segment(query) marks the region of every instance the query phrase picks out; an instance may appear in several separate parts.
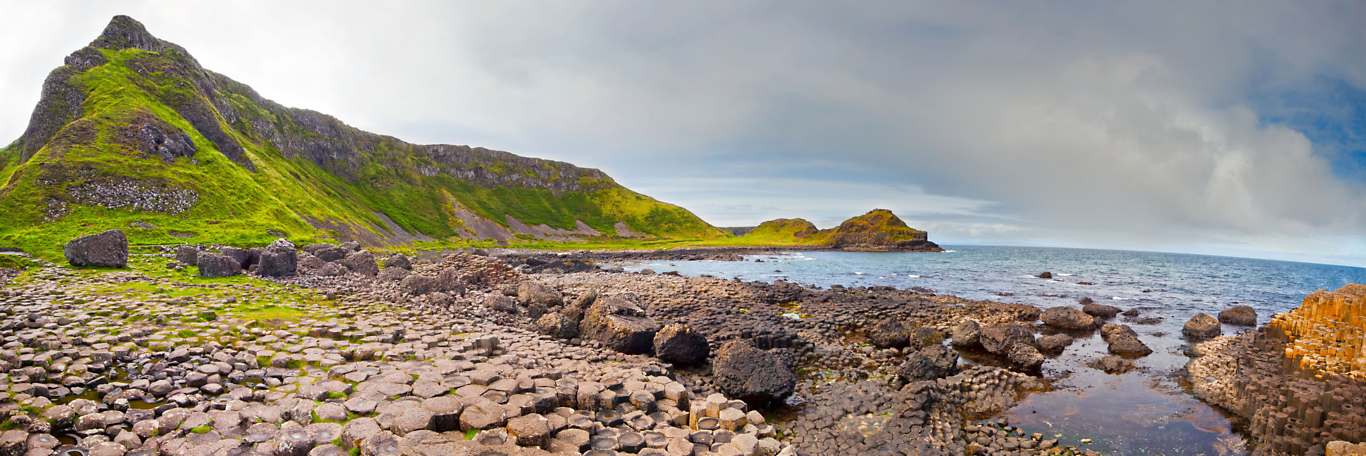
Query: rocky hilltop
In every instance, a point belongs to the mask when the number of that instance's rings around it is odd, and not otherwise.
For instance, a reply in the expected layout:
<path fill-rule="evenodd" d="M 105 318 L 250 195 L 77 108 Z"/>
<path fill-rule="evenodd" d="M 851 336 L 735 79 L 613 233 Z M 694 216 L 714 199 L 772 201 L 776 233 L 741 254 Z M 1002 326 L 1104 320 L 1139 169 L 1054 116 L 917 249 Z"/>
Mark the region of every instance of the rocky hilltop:
<path fill-rule="evenodd" d="M 202 67 L 185 48 L 156 38 L 134 19 L 118 15 L 92 43 L 67 57 L 64 66 L 50 72 L 25 134 L 0 152 L 0 209 L 8 216 L 0 222 L 0 245 L 43 250 L 81 232 L 110 228 L 125 229 L 132 243 L 203 241 L 264 244 L 279 235 L 352 239 L 368 245 L 458 237 L 507 241 L 518 237 L 559 240 L 593 237 L 717 238 L 729 236 L 685 210 L 625 189 L 599 170 L 468 146 L 411 144 L 395 138 L 358 130 L 326 114 L 278 105 L 246 85 Z"/>
<path fill-rule="evenodd" d="M 910 227 L 889 210 L 875 209 L 865 214 L 849 219 L 832 229 L 819 230 L 809 221 L 802 219 L 778 219 L 762 223 L 741 238 L 761 242 L 774 242 L 813 245 L 848 251 L 911 251 L 938 252 L 942 250 L 938 245 L 928 241 L 928 233 Z"/>

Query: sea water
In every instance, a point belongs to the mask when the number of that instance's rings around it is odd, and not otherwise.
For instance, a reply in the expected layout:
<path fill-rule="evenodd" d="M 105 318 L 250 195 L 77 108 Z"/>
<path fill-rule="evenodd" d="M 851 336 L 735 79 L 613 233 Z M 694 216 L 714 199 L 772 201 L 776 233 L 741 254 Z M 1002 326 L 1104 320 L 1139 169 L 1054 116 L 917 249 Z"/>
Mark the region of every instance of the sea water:
<path fill-rule="evenodd" d="M 785 280 L 809 286 L 889 286 L 906 289 L 917 287 L 969 299 L 1030 304 L 1042 308 L 1077 305 L 1082 297 L 1124 309 L 1138 308 L 1144 321 L 1113 319 L 1118 323 L 1129 324 L 1155 353 L 1134 361 L 1138 368 L 1125 374 L 1106 374 L 1091 365 L 1106 354 L 1106 345 L 1095 332 L 1082 335 L 1063 353 L 1046 361 L 1042 375 L 1057 385 L 1053 391 L 1032 395 L 1004 414 L 1016 427 L 1070 444 L 1111 454 L 1243 454 L 1246 449 L 1229 415 L 1189 396 L 1182 372 L 1190 342 L 1180 334 L 1184 321 L 1201 312 L 1217 317 L 1217 312 L 1236 305 L 1249 305 L 1257 311 L 1259 323 L 1265 323 L 1271 315 L 1297 307 L 1307 294 L 1319 289 L 1333 290 L 1349 283 L 1366 283 L 1366 268 L 1241 258 L 1166 253 L 1029 247 L 946 246 L 943 253 L 799 252 L 745 256 L 745 261 L 648 261 L 622 264 L 626 270 L 676 271 L 687 276 L 705 275 L 754 281 Z M 990 358 L 967 353 L 962 362 L 992 363 Z M 1224 335 L 1252 329 L 1223 325 Z M 1051 272 L 1053 279 L 1037 278 L 1041 272 Z"/>

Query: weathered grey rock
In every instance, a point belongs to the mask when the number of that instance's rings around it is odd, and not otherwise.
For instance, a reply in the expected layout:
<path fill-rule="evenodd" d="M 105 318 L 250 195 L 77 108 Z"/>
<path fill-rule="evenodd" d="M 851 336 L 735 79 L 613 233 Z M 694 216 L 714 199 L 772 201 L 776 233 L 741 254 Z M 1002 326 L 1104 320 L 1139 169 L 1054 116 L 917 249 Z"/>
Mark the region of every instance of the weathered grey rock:
<path fill-rule="evenodd" d="M 379 272 L 377 278 L 384 281 L 400 281 L 410 276 L 412 274 L 406 269 L 390 267 L 386 267 Z"/>
<path fill-rule="evenodd" d="M 1036 345 L 1032 332 L 1022 325 L 1016 324 L 992 325 L 982 329 L 979 341 L 985 350 L 993 354 L 1006 355 L 1016 345 Z"/>
<path fill-rule="evenodd" d="M 63 249 L 66 259 L 70 265 L 81 267 L 85 266 L 100 267 L 123 268 L 127 267 L 128 251 L 128 245 L 126 236 L 121 230 L 113 229 L 96 234 L 79 237 L 68 242 Z"/>
<path fill-rule="evenodd" d="M 555 307 L 561 305 L 563 301 L 563 297 L 560 292 L 549 286 L 538 282 L 526 281 L 521 284 L 518 288 L 518 301 L 523 305 L 529 306 L 535 304 L 540 304 L 548 307 Z"/>
<path fill-rule="evenodd" d="M 465 291 L 465 281 L 462 277 L 459 269 L 452 267 L 441 270 L 436 279 L 436 284 L 437 290 L 450 293 L 456 295 L 463 295 Z"/>
<path fill-rule="evenodd" d="M 561 313 L 568 317 L 573 321 L 577 323 L 581 322 L 587 310 L 598 299 L 598 294 L 595 290 L 592 290 L 577 297 L 562 309 Z"/>
<path fill-rule="evenodd" d="M 242 270 L 241 266 L 236 260 L 224 255 L 209 253 L 200 253 L 197 259 L 198 275 L 202 277 L 225 277 L 240 274 Z"/>
<path fill-rule="evenodd" d="M 275 456 L 307 456 L 308 453 L 315 445 L 314 439 L 304 428 L 295 428 L 281 431 L 276 437 Z"/>
<path fill-rule="evenodd" d="M 783 399 L 792 394 L 796 383 L 796 377 L 789 360 L 783 359 L 770 351 L 761 350 L 744 340 L 732 340 L 722 345 L 715 354 L 713 361 L 713 376 L 717 387 L 729 397 L 738 398 L 756 406 Z"/>
<path fill-rule="evenodd" d="M 1183 327 L 1182 333 L 1190 337 L 1200 339 L 1216 337 L 1221 334 L 1221 325 L 1215 318 L 1203 313 L 1198 313 L 1186 322 Z"/>
<path fill-rule="evenodd" d="M 653 339 L 660 326 L 658 322 L 646 316 L 644 310 L 632 303 L 617 297 L 610 297 L 596 300 L 589 308 L 579 326 L 581 336 L 588 339 L 595 340 L 614 350 L 628 354 L 638 354 L 647 353 L 652 349 Z"/>
<path fill-rule="evenodd" d="M 310 252 L 315 256 L 327 262 L 335 262 L 344 259 L 349 252 L 336 246 L 324 244 L 315 244 L 308 247 L 312 247 L 320 245 L 323 246 Z"/>
<path fill-rule="evenodd" d="M 412 274 L 403 279 L 400 283 L 400 288 L 409 294 L 415 296 L 419 296 L 431 293 L 437 290 L 437 282 L 436 278 L 416 274 Z"/>
<path fill-rule="evenodd" d="M 395 254 L 385 259 L 384 264 L 384 268 L 398 268 L 406 270 L 410 270 L 412 267 L 409 258 L 400 254 Z"/>
<path fill-rule="evenodd" d="M 908 346 L 910 343 L 908 332 L 904 326 L 895 318 L 886 318 L 876 324 L 867 330 L 866 333 L 869 343 L 880 348 L 900 348 Z"/>
<path fill-rule="evenodd" d="M 263 277 L 285 277 L 295 274 L 297 267 L 297 253 L 294 245 L 285 239 L 277 239 L 268 246 L 260 253 L 259 266 L 256 273 Z"/>
<path fill-rule="evenodd" d="M 1073 338 L 1062 333 L 1055 334 L 1043 337 L 1037 339 L 1040 351 L 1046 353 L 1058 353 L 1062 351 L 1073 342 Z"/>
<path fill-rule="evenodd" d="M 369 456 L 398 456 L 402 455 L 400 440 L 397 436 L 388 431 L 382 431 L 377 434 L 365 440 L 361 444 L 361 454 Z"/>
<path fill-rule="evenodd" d="M 957 364 L 959 359 L 957 352 L 949 348 L 939 344 L 934 344 L 921 349 L 918 353 L 928 358 L 933 362 L 941 377 L 953 375 L 958 372 Z"/>
<path fill-rule="evenodd" d="M 940 378 L 940 374 L 934 362 L 928 357 L 918 352 L 914 352 L 907 356 L 906 361 L 897 367 L 895 374 L 902 382 L 911 382 L 936 379 Z"/>
<path fill-rule="evenodd" d="M 27 450 L 27 445 L 28 433 L 21 430 L 9 430 L 0 435 L 0 456 L 19 456 L 24 454 Z"/>
<path fill-rule="evenodd" d="M 568 317 L 558 312 L 550 312 L 537 319 L 535 324 L 538 332 L 553 337 L 561 339 L 572 339 L 579 336 L 578 325 Z"/>
<path fill-rule="evenodd" d="M 1135 331 L 1127 325 L 1106 324 L 1101 327 L 1102 338 L 1109 344 L 1108 351 L 1113 354 L 1125 356 L 1145 356 L 1152 353 L 1152 350 L 1142 342 Z"/>
<path fill-rule="evenodd" d="M 1011 362 L 1027 370 L 1038 370 L 1047 359 L 1034 346 L 1022 344 L 1017 344 L 1012 347 L 1008 353 L 1008 357 Z"/>
<path fill-rule="evenodd" d="M 1118 314 L 1121 310 L 1116 307 L 1091 302 L 1083 305 L 1083 312 L 1094 317 L 1106 319 L 1112 318 Z"/>
<path fill-rule="evenodd" d="M 705 362 L 709 354 L 710 349 L 706 338 L 686 325 L 676 323 L 665 326 L 656 333 L 653 340 L 654 354 L 661 360 L 680 366 L 692 366 L 699 365 Z"/>
<path fill-rule="evenodd" d="M 514 300 L 506 296 L 495 294 L 490 294 L 485 298 L 484 305 L 487 308 L 491 310 L 505 313 L 516 314 L 520 312 Z"/>
<path fill-rule="evenodd" d="M 176 256 L 176 260 L 181 263 L 187 265 L 197 265 L 198 247 L 191 245 L 181 245 L 177 247 Z"/>
<path fill-rule="evenodd" d="M 951 344 L 959 348 L 967 348 L 979 345 L 981 333 L 981 326 L 977 321 L 970 319 L 964 319 L 952 327 L 952 331 Z"/>
<path fill-rule="evenodd" d="M 1078 309 L 1065 306 L 1048 308 L 1044 310 L 1040 317 L 1044 324 L 1055 328 L 1071 330 L 1084 330 L 1094 328 L 1096 324 L 1095 318 Z"/>
<path fill-rule="evenodd" d="M 1252 307 L 1244 305 L 1240 305 L 1221 311 L 1218 316 L 1218 320 L 1223 323 L 1242 326 L 1257 326 L 1257 313 Z"/>
<path fill-rule="evenodd" d="M 349 254 L 341 263 L 354 273 L 373 277 L 378 274 L 379 269 L 373 254 L 368 251 L 361 250 Z"/>
<path fill-rule="evenodd" d="M 1118 355 L 1107 355 L 1096 362 L 1096 367 L 1108 373 L 1122 373 L 1128 371 L 1134 367 L 1133 363 L 1125 359 Z"/>

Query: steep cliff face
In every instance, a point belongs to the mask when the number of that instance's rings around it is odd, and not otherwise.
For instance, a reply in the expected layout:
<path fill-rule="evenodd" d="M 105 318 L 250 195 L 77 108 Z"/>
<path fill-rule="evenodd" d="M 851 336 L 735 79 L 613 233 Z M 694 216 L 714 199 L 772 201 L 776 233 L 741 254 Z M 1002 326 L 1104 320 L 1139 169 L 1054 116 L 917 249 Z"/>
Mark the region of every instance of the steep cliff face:
<path fill-rule="evenodd" d="M 608 236 L 622 231 L 648 237 L 705 239 L 728 236 L 685 210 L 628 190 L 599 170 L 469 146 L 417 145 L 355 129 L 326 114 L 282 106 L 263 97 L 246 85 L 203 68 L 184 48 L 155 38 L 138 21 L 118 15 L 95 41 L 67 57 L 64 65 L 50 73 L 24 135 L 0 152 L 0 209 L 8 216 L 0 222 L 0 245 L 46 244 L 72 232 L 136 226 L 129 234 L 131 242 L 266 242 L 273 232 L 297 236 L 352 238 L 374 244 L 412 238 L 482 238 Z"/>

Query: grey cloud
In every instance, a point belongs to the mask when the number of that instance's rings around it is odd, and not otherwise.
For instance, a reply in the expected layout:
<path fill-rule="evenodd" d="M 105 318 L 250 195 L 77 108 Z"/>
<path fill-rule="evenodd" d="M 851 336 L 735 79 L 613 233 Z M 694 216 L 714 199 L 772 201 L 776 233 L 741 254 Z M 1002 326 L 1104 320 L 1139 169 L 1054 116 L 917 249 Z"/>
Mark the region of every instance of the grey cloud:
<path fill-rule="evenodd" d="M 1058 243 L 1190 251 L 1244 251 L 1366 260 L 1366 246 L 1349 241 L 1366 233 L 1366 189 L 1334 175 L 1327 157 L 1298 132 L 1263 121 L 1247 98 L 1250 91 L 1287 90 L 1327 76 L 1366 90 L 1366 7 L 1356 2 L 877 2 L 496 2 L 406 2 L 379 6 L 366 2 L 43 3 L 9 7 L 22 14 L 0 14 L 0 60 L 0 87 L 11 107 L 0 113 L 0 136 L 18 137 L 43 77 L 67 53 L 89 41 L 113 13 L 131 14 L 160 36 L 188 47 L 205 65 L 252 85 L 270 99 L 333 114 L 354 126 L 419 142 L 469 143 L 602 168 L 632 188 L 691 209 L 719 225 L 751 224 L 775 216 L 803 216 L 821 224 L 883 205 L 961 242 Z"/>

